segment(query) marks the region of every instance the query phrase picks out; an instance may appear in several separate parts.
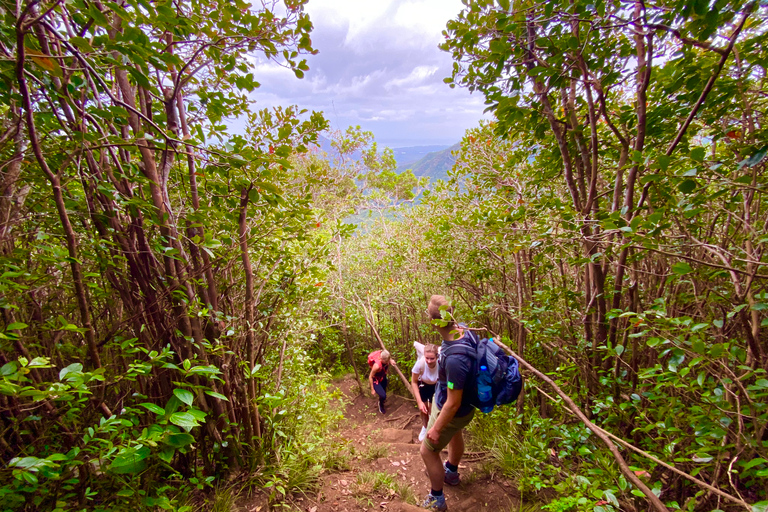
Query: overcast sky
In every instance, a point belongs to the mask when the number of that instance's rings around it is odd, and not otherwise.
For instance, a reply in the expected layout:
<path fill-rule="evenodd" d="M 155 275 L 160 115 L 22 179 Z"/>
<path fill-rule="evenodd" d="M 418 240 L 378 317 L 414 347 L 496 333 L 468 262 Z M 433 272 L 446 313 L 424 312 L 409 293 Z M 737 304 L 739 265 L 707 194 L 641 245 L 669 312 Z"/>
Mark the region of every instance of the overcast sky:
<path fill-rule="evenodd" d="M 310 110 L 323 111 L 334 129 L 344 130 L 348 125 L 358 125 L 374 133 L 378 143 L 392 147 L 440 144 L 448 145 L 459 142 L 465 130 L 476 125 L 483 116 L 483 97 L 461 88 L 450 89 L 442 80 L 450 75 L 452 63 L 450 55 L 437 48 L 447 21 L 457 15 L 462 7 L 461 0 L 309 0 L 306 9 L 314 25 L 312 35 L 313 45 L 320 53 L 307 59 L 310 69 L 302 80 L 296 79 L 292 72 L 265 62 L 258 65 L 255 76 L 262 86 L 251 94 L 257 102 L 257 108 L 295 104 Z"/>

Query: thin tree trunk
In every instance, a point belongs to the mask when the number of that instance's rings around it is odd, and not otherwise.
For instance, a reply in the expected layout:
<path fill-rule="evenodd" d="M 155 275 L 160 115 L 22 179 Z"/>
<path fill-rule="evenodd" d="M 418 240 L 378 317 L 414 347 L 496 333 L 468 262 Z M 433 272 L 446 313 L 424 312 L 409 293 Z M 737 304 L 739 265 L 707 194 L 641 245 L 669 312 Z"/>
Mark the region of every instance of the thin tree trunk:
<path fill-rule="evenodd" d="M 239 238 L 242 262 L 245 275 L 245 301 L 244 306 L 246 329 L 246 351 L 248 363 L 247 397 L 246 404 L 249 416 L 251 416 L 255 437 L 261 438 L 260 420 L 258 410 L 255 378 L 251 374 L 256 362 L 253 328 L 254 320 L 254 300 L 253 273 L 248 248 L 247 211 L 251 186 L 241 188 L 240 207 L 240 213 L 238 222 L 239 230 Z"/>

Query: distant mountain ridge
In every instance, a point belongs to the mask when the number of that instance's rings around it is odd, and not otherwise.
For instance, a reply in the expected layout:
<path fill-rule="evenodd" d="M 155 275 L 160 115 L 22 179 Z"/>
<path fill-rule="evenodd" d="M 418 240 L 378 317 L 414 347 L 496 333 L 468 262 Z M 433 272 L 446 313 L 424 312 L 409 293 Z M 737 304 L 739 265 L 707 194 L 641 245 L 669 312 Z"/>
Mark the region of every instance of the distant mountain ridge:
<path fill-rule="evenodd" d="M 412 169 L 414 176 L 424 176 L 429 177 L 432 182 L 438 179 L 444 180 L 448 179 L 447 171 L 452 168 L 456 160 L 452 153 L 460 148 L 460 142 L 442 150 L 430 152 L 415 162 L 407 164 L 398 164 L 397 172 L 402 172 L 408 169 Z"/>
<path fill-rule="evenodd" d="M 448 145 L 427 145 L 421 146 L 401 147 L 393 148 L 393 152 L 398 165 L 398 170 L 404 169 L 425 157 L 427 154 L 441 151 L 449 147 Z"/>
<path fill-rule="evenodd" d="M 447 180 L 447 171 L 451 169 L 455 162 L 455 158 L 451 153 L 459 149 L 461 144 L 457 143 L 451 146 L 441 145 L 432 145 L 392 148 L 397 164 L 396 172 L 400 173 L 411 168 L 415 176 L 422 177 L 429 177 L 432 182 L 438 179 Z M 338 155 L 337 151 L 332 147 L 330 139 L 319 134 L 317 147 L 329 155 Z M 359 151 L 351 156 L 355 159 L 360 158 L 361 155 Z"/>

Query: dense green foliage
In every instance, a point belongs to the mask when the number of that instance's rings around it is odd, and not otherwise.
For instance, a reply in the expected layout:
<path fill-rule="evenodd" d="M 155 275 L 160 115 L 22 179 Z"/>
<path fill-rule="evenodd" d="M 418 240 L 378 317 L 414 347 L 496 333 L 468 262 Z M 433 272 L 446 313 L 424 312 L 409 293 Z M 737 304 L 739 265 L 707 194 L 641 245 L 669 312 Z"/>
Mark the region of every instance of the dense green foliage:
<path fill-rule="evenodd" d="M 2 2 L 0 105 L 4 119 L 0 141 L 3 161 L 0 239 L 2 328 L 0 339 L 0 405 L 2 416 L 0 499 L 3 509 L 49 510 L 179 508 L 194 488 L 205 489 L 236 468 L 255 470 L 254 481 L 267 485 L 276 501 L 304 484 L 292 484 L 295 474 L 317 475 L 323 447 L 312 443 L 332 422 L 322 370 L 304 352 L 324 326 L 311 312 L 322 296 L 328 241 L 337 231 L 321 226 L 309 193 L 292 180 L 290 157 L 303 151 L 325 125 L 322 116 L 293 109 L 253 112 L 245 94 L 257 86 L 248 54 L 259 53 L 292 69 L 299 78 L 307 68 L 302 55 L 312 52 L 309 21 L 301 1 L 257 6 L 242 2 L 108 2 L 31 3 Z M 248 117 L 245 135 L 227 134 L 224 116 Z"/>

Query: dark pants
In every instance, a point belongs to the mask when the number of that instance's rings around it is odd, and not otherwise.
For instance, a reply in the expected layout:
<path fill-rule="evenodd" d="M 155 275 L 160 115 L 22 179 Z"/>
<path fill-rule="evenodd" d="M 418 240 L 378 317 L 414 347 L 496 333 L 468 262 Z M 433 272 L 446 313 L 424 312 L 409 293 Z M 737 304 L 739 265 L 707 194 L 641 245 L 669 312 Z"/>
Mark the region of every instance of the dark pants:
<path fill-rule="evenodd" d="M 373 386 L 375 391 L 379 396 L 379 402 L 383 404 L 386 399 L 386 392 L 388 380 L 386 376 L 378 383 L 374 382 Z"/>

